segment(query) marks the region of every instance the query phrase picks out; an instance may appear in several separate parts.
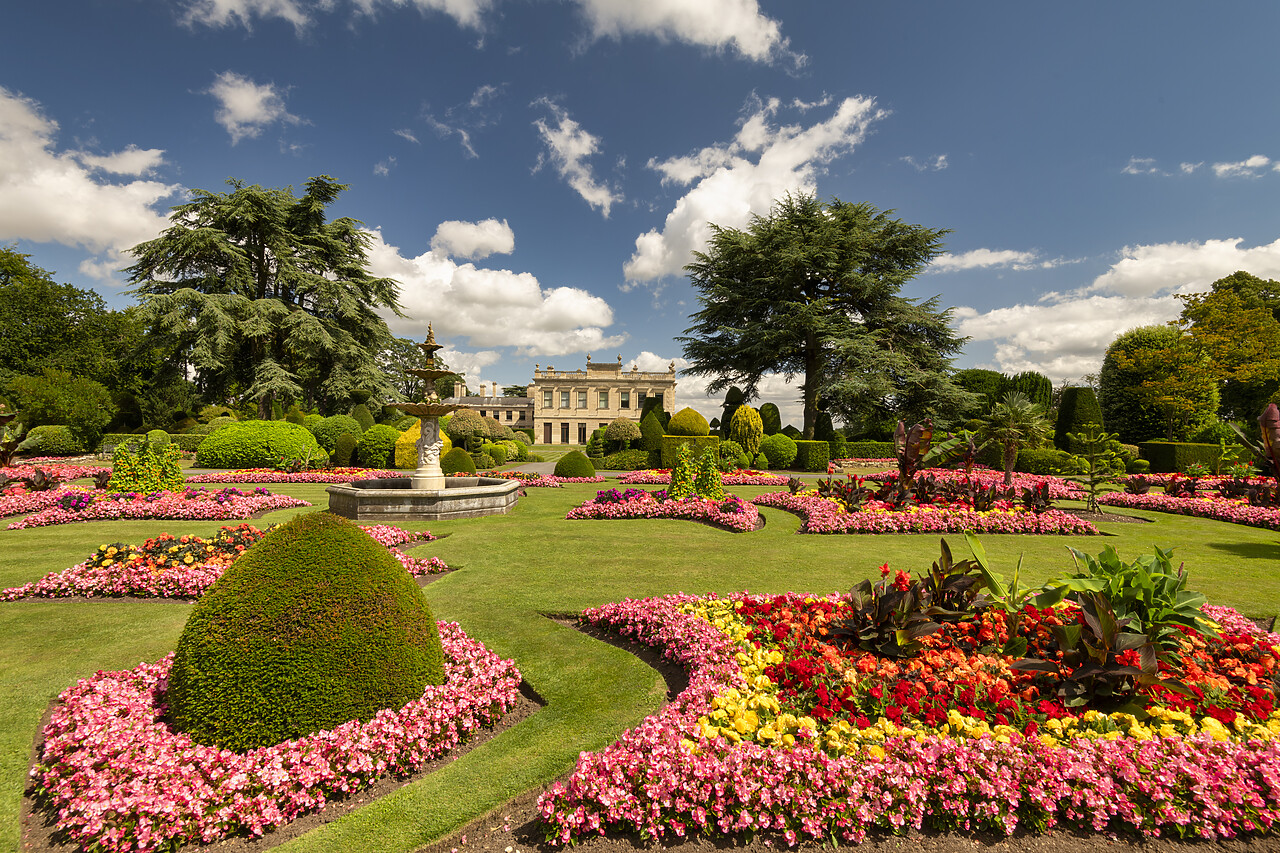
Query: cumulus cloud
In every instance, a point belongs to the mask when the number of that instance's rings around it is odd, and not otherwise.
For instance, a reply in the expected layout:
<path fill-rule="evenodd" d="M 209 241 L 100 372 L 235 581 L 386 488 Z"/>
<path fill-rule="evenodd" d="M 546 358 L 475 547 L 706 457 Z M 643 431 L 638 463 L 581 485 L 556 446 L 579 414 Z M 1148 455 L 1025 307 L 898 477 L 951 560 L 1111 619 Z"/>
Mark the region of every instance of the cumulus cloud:
<path fill-rule="evenodd" d="M 606 301 L 576 287 L 543 287 L 533 274 L 477 267 L 470 263 L 460 264 L 434 249 L 412 258 L 404 256 L 398 248 L 385 243 L 379 230 L 371 232 L 370 268 L 374 275 L 392 277 L 401 283 L 400 304 L 407 318 L 385 317 L 393 330 L 402 335 L 423 335 L 431 322 L 439 338 L 467 338 L 473 347 L 511 346 L 524 356 L 547 356 L 614 348 L 625 342 L 625 335 L 606 335 L 604 329 L 613 323 L 613 311 Z"/>
<path fill-rule="evenodd" d="M 769 62 L 782 59 L 801 65 L 805 57 L 792 53 L 778 23 L 762 13 L 756 0 L 702 0 L 693 4 L 683 0 L 577 0 L 596 37 L 620 38 L 625 35 L 645 35 L 720 50 L 731 49 L 743 57 L 756 61 Z"/>
<path fill-rule="evenodd" d="M 303 119 L 289 113 L 285 106 L 283 94 L 272 84 L 258 84 L 246 77 L 228 70 L 218 75 L 208 92 L 219 104 L 214 117 L 229 133 L 233 145 L 245 138 L 256 138 L 267 127 L 278 122 L 293 124 L 303 123 Z"/>
<path fill-rule="evenodd" d="M 1182 306 L 1176 294 L 1207 290 L 1214 281 L 1243 268 L 1263 278 L 1280 277 L 1280 240 L 1258 247 L 1243 247 L 1241 238 L 1193 243 L 1168 243 L 1124 248 L 1122 257 L 1088 286 L 1070 292 L 1045 294 L 1036 304 L 1018 304 L 982 313 L 967 307 L 957 308 L 958 331 L 976 340 L 993 342 L 997 369 L 1007 373 L 1036 369 L 1056 380 L 1072 379 L 1097 370 L 1108 345 L 1120 333 L 1136 326 L 1165 323 L 1178 317 Z"/>
<path fill-rule="evenodd" d="M 1242 161 L 1213 163 L 1212 168 L 1216 176 L 1222 178 L 1240 177 L 1249 178 L 1256 178 L 1273 163 L 1269 158 L 1260 154 L 1256 154 Z M 1276 168 L 1280 168 L 1279 163 Z"/>
<path fill-rule="evenodd" d="M 124 250 L 144 240 L 155 238 L 168 222 L 156 209 L 158 202 L 182 192 L 180 185 L 137 179 L 162 165 L 163 151 L 130 146 L 120 152 L 101 154 L 56 150 L 57 123 L 43 114 L 35 102 L 0 86 L 0 241 L 28 240 L 36 243 L 50 242 L 107 254 L 82 265 L 84 273 L 105 279 L 125 263 L 120 260 Z M 136 178 L 132 180 L 111 179 L 103 174 Z"/>
<path fill-rule="evenodd" d="M 510 254 L 514 249 L 514 234 L 507 221 L 490 218 L 479 222 L 469 222 L 452 220 L 440 223 L 430 243 L 432 251 L 446 257 L 471 260 L 479 260 L 494 254 Z"/>
<path fill-rule="evenodd" d="M 1020 270 L 1030 269 L 1053 261 L 1039 261 L 1037 253 L 1033 251 L 995 250 L 981 248 L 958 254 L 947 253 L 939 256 L 931 264 L 927 271 L 936 272 L 945 272 L 994 267 L 1009 267 Z"/>
<path fill-rule="evenodd" d="M 542 118 L 533 121 L 546 150 L 539 156 L 535 171 L 549 162 L 561 177 L 593 208 L 600 209 L 604 217 L 608 218 L 612 204 L 622 201 L 622 194 L 596 177 L 588 160 L 600 151 L 600 139 L 582 128 L 580 124 L 571 118 L 563 107 L 548 98 L 540 98 L 532 105 L 544 107 L 550 112 L 553 124 Z"/>
<path fill-rule="evenodd" d="M 742 122 L 733 140 L 682 156 L 648 162 L 649 167 L 660 173 L 664 184 L 691 185 L 691 189 L 674 204 L 661 230 L 653 229 L 636 237 L 636 250 L 623 267 L 628 287 L 682 273 L 694 250 L 702 249 L 710 235 L 709 222 L 725 227 L 746 227 L 752 214 L 767 215 L 774 200 L 789 192 L 816 193 L 816 179 L 821 167 L 861 144 L 871 125 L 888 113 L 876 107 L 874 98 L 854 97 L 843 99 L 829 119 L 806 126 L 774 123 L 781 106 L 778 98 L 759 103 Z"/>

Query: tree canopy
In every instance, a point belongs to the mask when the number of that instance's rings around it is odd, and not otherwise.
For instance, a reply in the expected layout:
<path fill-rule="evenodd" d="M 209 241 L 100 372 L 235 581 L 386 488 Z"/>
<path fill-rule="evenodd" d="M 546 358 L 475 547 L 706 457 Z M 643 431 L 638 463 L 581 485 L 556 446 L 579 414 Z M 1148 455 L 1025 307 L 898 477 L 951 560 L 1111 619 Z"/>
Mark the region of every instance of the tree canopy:
<path fill-rule="evenodd" d="M 973 396 L 949 379 L 951 360 L 965 342 L 949 326 L 950 310 L 937 310 L 937 297 L 920 302 L 899 295 L 901 288 L 941 252 L 941 239 L 948 231 L 908 224 L 867 203 L 821 202 L 813 194 L 788 195 L 775 203 L 768 216 L 754 216 L 746 230 L 713 226 L 706 252 L 694 252 L 695 261 L 686 267 L 702 307 L 680 341 L 691 364 L 684 373 L 713 378 L 707 387 L 712 394 L 739 385 L 747 400 L 755 398 L 761 378 L 772 373 L 803 377 L 804 436 L 812 439 L 820 411 L 832 412 L 848 421 L 896 414 L 911 421 L 930 416 L 945 418 L 972 406 Z"/>
<path fill-rule="evenodd" d="M 344 406 L 352 390 L 365 388 L 384 398 L 393 390 L 377 359 L 392 337 L 377 308 L 399 313 L 397 282 L 369 274 L 367 255 L 370 237 L 356 220 L 343 217 L 326 223 L 325 210 L 346 187 L 323 175 L 307 180 L 305 194 L 296 198 L 291 187 L 267 189 L 231 178 L 229 193 L 194 190 L 192 201 L 172 209 L 171 225 L 161 236 L 131 249 L 138 261 L 127 270 L 146 317 L 181 343 L 203 391 L 211 400 L 240 396 L 257 401 L 260 417 L 270 418 L 273 402 L 303 401 L 324 406 Z"/>

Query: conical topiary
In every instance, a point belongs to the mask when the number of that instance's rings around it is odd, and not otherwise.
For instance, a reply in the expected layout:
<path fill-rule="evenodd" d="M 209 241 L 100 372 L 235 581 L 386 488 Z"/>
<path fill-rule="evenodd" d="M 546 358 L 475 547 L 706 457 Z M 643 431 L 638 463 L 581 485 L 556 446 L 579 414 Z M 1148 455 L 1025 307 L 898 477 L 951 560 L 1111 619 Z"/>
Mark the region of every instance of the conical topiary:
<path fill-rule="evenodd" d="M 391 553 L 351 521 L 326 513 L 302 514 L 269 534 L 237 560 L 195 606 L 179 640 L 165 696 L 171 724 L 200 743 L 240 751 L 277 743 L 357 719 L 368 721 L 378 710 L 398 708 L 421 696 L 428 685 L 443 683 L 443 656 L 436 622 L 417 583 Z"/>
<path fill-rule="evenodd" d="M 671 473 L 668 491 L 668 498 L 680 500 L 695 494 L 697 469 L 692 456 L 692 450 L 690 444 L 683 444 L 678 448 L 676 462 Z"/>
<path fill-rule="evenodd" d="M 694 485 L 694 493 L 699 497 L 714 500 L 723 500 L 726 495 L 723 485 L 721 474 L 717 465 L 714 451 L 708 450 L 700 458 L 697 464 Z"/>

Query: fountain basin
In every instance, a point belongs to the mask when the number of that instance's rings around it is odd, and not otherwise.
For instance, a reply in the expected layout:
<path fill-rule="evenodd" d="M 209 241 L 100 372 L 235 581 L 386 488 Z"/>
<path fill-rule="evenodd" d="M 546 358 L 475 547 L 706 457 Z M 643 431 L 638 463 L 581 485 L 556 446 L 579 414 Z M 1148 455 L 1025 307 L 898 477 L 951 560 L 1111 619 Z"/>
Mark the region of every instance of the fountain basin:
<path fill-rule="evenodd" d="M 489 477 L 448 477 L 444 489 L 413 489 L 410 477 L 361 480 L 346 484 L 332 484 L 327 489 L 330 512 L 359 522 L 372 523 L 403 520 L 464 518 L 507 513 L 516 502 L 520 481 Z"/>

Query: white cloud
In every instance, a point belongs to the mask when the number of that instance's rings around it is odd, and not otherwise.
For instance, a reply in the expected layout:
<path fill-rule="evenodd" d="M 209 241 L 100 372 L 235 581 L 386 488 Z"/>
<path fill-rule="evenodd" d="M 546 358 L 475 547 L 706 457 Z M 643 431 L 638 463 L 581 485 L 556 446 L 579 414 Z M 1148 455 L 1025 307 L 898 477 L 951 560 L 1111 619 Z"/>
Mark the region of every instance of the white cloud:
<path fill-rule="evenodd" d="M 375 164 L 372 171 L 375 175 L 384 177 L 388 175 L 392 167 L 394 167 L 397 161 L 395 156 L 390 156 Z"/>
<path fill-rule="evenodd" d="M 767 215 L 774 201 L 788 192 L 815 192 L 819 168 L 851 150 L 864 139 L 870 126 L 888 113 L 877 108 L 873 98 L 853 97 L 842 100 L 830 118 L 809 126 L 773 124 L 781 103 L 776 98 L 759 104 L 743 122 L 734 140 L 687 155 L 648 163 L 663 176 L 663 183 L 694 184 L 666 217 L 662 230 L 654 229 L 636 238 L 636 250 L 623 268 L 629 286 L 681 273 L 694 251 L 703 248 L 710 235 L 709 222 L 724 227 L 746 227 L 752 214 Z"/>
<path fill-rule="evenodd" d="M 494 4 L 493 0 L 353 0 L 355 6 L 361 11 L 367 14 L 374 14 L 379 6 L 384 5 L 393 7 L 412 6 L 423 12 L 441 12 L 453 19 L 460 26 L 475 30 L 483 30 L 483 18 L 492 8 Z"/>
<path fill-rule="evenodd" d="M 408 141 L 416 144 L 420 142 L 410 129 L 398 129 L 392 132 L 396 135 Z"/>
<path fill-rule="evenodd" d="M 1269 166 L 1272 161 L 1264 155 L 1256 154 L 1242 161 L 1214 163 L 1212 168 L 1216 176 L 1221 178 L 1240 177 L 1254 178 L 1260 176 L 1260 171 Z"/>
<path fill-rule="evenodd" d="M 783 58 L 800 65 L 805 58 L 790 53 L 788 40 L 782 36 L 778 22 L 762 13 L 756 0 L 702 0 L 692 3 L 682 0 L 577 0 L 596 37 L 620 38 L 625 35 L 647 35 L 720 50 L 731 48 L 743 57 L 766 63 Z"/>
<path fill-rule="evenodd" d="M 1252 248 L 1241 248 L 1242 237 L 1221 240 L 1207 240 L 1201 243 L 1167 243 L 1123 248 L 1123 258 L 1095 280 L 1088 290 L 1092 292 L 1106 291 L 1128 296 L 1151 296 L 1159 293 L 1182 292 L 1207 289 L 1212 282 L 1238 270 L 1245 270 L 1264 278 L 1280 277 L 1280 241 Z"/>
<path fill-rule="evenodd" d="M 505 85 L 497 85 L 486 84 L 478 87 L 467 101 L 448 107 L 441 118 L 429 112 L 425 116 L 425 120 L 441 139 L 446 139 L 451 136 L 457 136 L 468 158 L 475 158 L 479 156 L 472 143 L 472 137 L 475 132 L 496 123 L 497 118 L 488 107 L 501 93 Z M 410 135 L 406 138 L 418 141 Z"/>
<path fill-rule="evenodd" d="M 691 363 L 682 357 L 661 356 L 649 351 L 643 351 L 636 357 L 624 362 L 623 371 L 629 371 L 633 365 L 640 371 L 665 372 L 673 362 L 676 370 L 676 408 L 692 407 L 709 420 L 721 417 L 725 392 L 710 394 L 706 389 L 710 379 L 705 377 L 680 375 Z M 803 427 L 803 408 L 800 387 L 802 378 L 796 378 L 789 382 L 780 374 L 769 374 L 761 378 L 758 389 L 758 397 L 750 402 L 756 409 L 768 401 L 778 406 L 783 424 L 793 424 L 799 428 Z"/>
<path fill-rule="evenodd" d="M 400 304 L 408 318 L 385 317 L 393 330 L 402 335 L 423 335 L 431 322 L 439 338 L 466 337 L 472 346 L 487 347 L 509 346 L 525 356 L 547 356 L 614 348 L 622 344 L 626 335 L 607 336 L 603 330 L 613 323 L 613 311 L 605 300 L 579 289 L 566 287 L 543 287 L 532 274 L 475 267 L 472 263 L 459 264 L 433 249 L 415 257 L 404 257 L 398 248 L 385 244 L 379 231 L 374 230 L 369 256 L 371 272 L 400 281 Z"/>
<path fill-rule="evenodd" d="M 430 243 L 433 252 L 450 258 L 479 260 L 494 254 L 510 254 L 514 249 L 514 234 L 507 221 L 490 218 L 479 222 L 469 222 L 452 220 L 440 223 Z"/>
<path fill-rule="evenodd" d="M 1164 323 L 1179 317 L 1182 305 L 1174 294 L 1207 290 L 1213 281 L 1242 269 L 1264 278 L 1280 277 L 1280 240 L 1257 247 L 1242 247 L 1240 238 L 1192 243 L 1170 243 L 1124 248 L 1123 257 L 1087 286 L 1070 293 L 1048 293 L 1035 304 L 1019 304 L 982 313 L 964 306 L 956 310 L 959 332 L 978 341 L 993 341 L 997 368 L 1007 373 L 1035 369 L 1056 380 L 1073 379 L 1097 370 L 1108 345 L 1120 333 L 1136 326 Z"/>
<path fill-rule="evenodd" d="M 237 24 L 250 29 L 255 18 L 279 18 L 293 24 L 296 30 L 304 29 L 311 20 L 305 9 L 306 4 L 292 0 L 192 0 L 182 18 L 187 23 L 220 27 Z"/>
<path fill-rule="evenodd" d="M 0 241 L 28 240 L 36 243 L 52 242 L 106 254 L 108 258 L 87 262 L 86 273 L 105 278 L 121 266 L 122 251 L 142 241 L 155 238 L 168 222 L 154 207 L 162 200 L 181 192 L 181 186 L 150 180 L 111 181 L 98 173 L 132 176 L 142 175 L 161 165 L 163 152 L 130 146 L 120 152 L 99 155 L 76 151 L 56 151 L 57 123 L 43 115 L 35 102 L 0 87 Z"/>
<path fill-rule="evenodd" d="M 484 350 L 473 352 L 467 352 L 451 346 L 446 346 L 438 352 L 445 364 L 453 371 L 463 375 L 464 381 L 471 392 L 478 393 L 482 385 L 489 386 L 491 382 L 484 379 L 483 369 L 500 362 L 502 357 L 499 352 L 492 350 Z"/>
<path fill-rule="evenodd" d="M 1138 175 L 1147 174 L 1163 175 L 1167 174 L 1157 167 L 1155 158 L 1146 157 L 1135 157 L 1130 158 L 1128 162 L 1122 170 L 1124 174 Z"/>
<path fill-rule="evenodd" d="M 622 201 L 622 194 L 596 178 L 587 160 L 601 150 L 599 138 L 585 130 L 569 116 L 564 108 L 547 98 L 540 98 L 532 105 L 546 107 L 552 114 L 554 126 L 540 118 L 533 122 L 546 148 L 544 153 L 540 154 L 535 171 L 549 161 L 559 174 L 591 207 L 600 209 L 604 217 L 608 218 L 612 204 Z"/>
<path fill-rule="evenodd" d="M 918 160 L 911 156 L 905 156 L 899 159 L 907 163 L 919 172 L 932 171 L 940 171 L 948 168 L 948 159 L 946 154 L 942 154 L 931 158 L 927 158 L 923 160 Z"/>
<path fill-rule="evenodd" d="M 304 121 L 286 110 L 283 94 L 277 90 L 274 84 L 258 84 L 246 77 L 231 71 L 227 71 L 218 75 L 208 92 L 220 104 L 215 114 L 216 121 L 224 127 L 231 137 L 233 145 L 245 138 L 253 138 L 259 136 L 263 129 L 278 122 L 297 124 Z"/>
<path fill-rule="evenodd" d="M 1184 174 L 1191 174 L 1198 170 L 1203 164 L 1203 160 L 1195 163 L 1185 162 L 1180 163 L 1179 169 Z"/>
<path fill-rule="evenodd" d="M 928 268 L 929 272 L 947 272 L 992 267 L 1011 267 L 1015 269 L 1022 270 L 1038 267 L 1044 264 L 1054 264 L 1052 261 L 1043 262 L 1038 260 L 1038 254 L 1033 251 L 995 250 L 981 248 L 958 254 L 949 253 L 941 255 L 934 260 Z"/>

